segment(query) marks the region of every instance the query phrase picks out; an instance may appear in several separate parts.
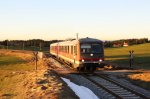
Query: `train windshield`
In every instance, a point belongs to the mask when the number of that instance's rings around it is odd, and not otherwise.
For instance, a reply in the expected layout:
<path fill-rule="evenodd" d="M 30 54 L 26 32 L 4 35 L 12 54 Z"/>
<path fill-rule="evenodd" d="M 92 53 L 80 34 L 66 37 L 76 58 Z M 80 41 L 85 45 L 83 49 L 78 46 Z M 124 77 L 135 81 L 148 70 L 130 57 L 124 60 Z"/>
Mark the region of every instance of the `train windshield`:
<path fill-rule="evenodd" d="M 102 53 L 103 49 L 102 51 L 102 45 L 98 44 L 81 44 L 81 53 Z"/>

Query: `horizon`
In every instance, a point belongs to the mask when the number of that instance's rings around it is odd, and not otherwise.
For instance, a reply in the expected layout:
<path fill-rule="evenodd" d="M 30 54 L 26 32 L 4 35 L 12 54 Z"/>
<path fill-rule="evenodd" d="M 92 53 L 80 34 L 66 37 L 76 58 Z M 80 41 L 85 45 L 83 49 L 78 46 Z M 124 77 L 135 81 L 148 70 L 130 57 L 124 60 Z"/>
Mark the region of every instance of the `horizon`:
<path fill-rule="evenodd" d="M 63 1 L 59 0 L 54 1 L 44 0 L 21 0 L 23 1 L 17 0 L 6 0 L 4 1 L 0 1 L 0 37 L 0 41 L 5 40 L 27 40 L 32 39 L 55 40 L 59 40 L 59 39 L 63 40 L 69 38 L 76 38 L 76 33 L 79 33 L 80 38 L 88 37 L 93 38 L 104 40 L 111 40 L 109 41 L 116 40 L 124 39 L 141 38 L 148 38 L 150 41 L 150 27 L 149 29 L 150 23 L 150 5 L 149 7 L 150 1 L 148 0 L 127 0 L 123 1 L 119 0 L 105 0 L 107 1 L 99 0 L 84 0 L 82 1 L 78 0 L 74 1 L 64 0 Z"/>
<path fill-rule="evenodd" d="M 64 40 L 71 39 L 75 39 L 77 38 L 72 38 L 60 39 L 56 39 L 46 40 L 37 38 L 33 38 L 31 39 L 8 39 L 0 40 L 0 42 L 7 40 L 10 41 L 14 41 L 12 40 L 16 41 L 20 41 L 18 40 L 22 41 L 35 40 L 41 40 L 46 41 L 59 40 Z M 109 40 L 101 40 L 103 41 L 113 41 L 124 40 L 137 39 L 142 39 L 147 38 L 145 37 L 143 38 L 129 38 L 123 39 Z M 100 40 L 102 39 L 97 38 L 95 38 Z M 150 41 L 149 37 L 148 39 L 147 37 L 148 40 L 149 41 Z M 80 36 L 79 39 L 81 39 Z M 86 38 L 85 36 L 84 38 Z"/>

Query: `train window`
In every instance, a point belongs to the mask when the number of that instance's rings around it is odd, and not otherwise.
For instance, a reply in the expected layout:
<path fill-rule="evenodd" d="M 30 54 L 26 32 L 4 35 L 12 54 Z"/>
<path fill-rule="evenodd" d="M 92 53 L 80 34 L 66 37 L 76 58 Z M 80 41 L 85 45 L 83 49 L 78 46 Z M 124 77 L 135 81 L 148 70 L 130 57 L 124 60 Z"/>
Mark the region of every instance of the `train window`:
<path fill-rule="evenodd" d="M 67 54 L 68 52 L 68 46 L 66 46 L 67 50 Z"/>
<path fill-rule="evenodd" d="M 65 45 L 65 52 L 67 52 L 67 47 Z"/>
<path fill-rule="evenodd" d="M 77 55 L 77 46 L 74 46 L 74 54 Z"/>
<path fill-rule="evenodd" d="M 85 49 L 84 48 L 86 49 L 90 49 L 91 47 L 91 45 L 89 44 L 83 44 L 82 43 L 81 48 Z"/>
<path fill-rule="evenodd" d="M 66 52 L 67 54 L 67 46 L 65 46 Z"/>
<path fill-rule="evenodd" d="M 101 53 L 102 52 L 102 48 L 104 48 L 99 44 L 81 44 L 81 53 Z"/>
<path fill-rule="evenodd" d="M 102 52 L 102 46 L 99 44 L 92 44 L 92 48 L 91 52 L 93 53 L 97 53 Z"/>
<path fill-rule="evenodd" d="M 91 47 L 91 45 L 89 44 L 81 44 L 81 53 L 90 53 Z"/>
<path fill-rule="evenodd" d="M 59 49 L 61 53 L 61 45 L 59 48 Z"/>
<path fill-rule="evenodd" d="M 73 54 L 73 46 L 71 46 L 71 54 Z"/>
<path fill-rule="evenodd" d="M 68 47 L 68 54 L 69 52 L 69 45 Z"/>
<path fill-rule="evenodd" d="M 65 45 L 64 47 L 64 53 L 65 51 Z"/>
<path fill-rule="evenodd" d="M 65 52 L 67 52 L 67 47 L 65 45 Z"/>
<path fill-rule="evenodd" d="M 65 51 L 65 45 L 64 47 L 64 53 Z"/>
<path fill-rule="evenodd" d="M 65 53 L 65 47 L 64 45 L 63 50 Z"/>

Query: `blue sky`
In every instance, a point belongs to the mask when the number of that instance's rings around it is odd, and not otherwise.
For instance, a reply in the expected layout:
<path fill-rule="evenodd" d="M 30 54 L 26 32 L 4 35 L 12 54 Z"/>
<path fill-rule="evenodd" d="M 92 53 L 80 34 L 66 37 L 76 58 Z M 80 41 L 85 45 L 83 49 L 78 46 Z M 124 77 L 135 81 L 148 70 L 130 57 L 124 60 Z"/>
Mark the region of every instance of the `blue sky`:
<path fill-rule="evenodd" d="M 146 37 L 150 39 L 150 0 L 0 0 L 0 40 L 9 39 L 32 39 L 36 38 L 48 40 L 55 39 L 63 39 L 75 37 L 78 32 L 80 37 L 90 37 L 105 40 L 125 39 L 128 38 L 141 38 Z"/>

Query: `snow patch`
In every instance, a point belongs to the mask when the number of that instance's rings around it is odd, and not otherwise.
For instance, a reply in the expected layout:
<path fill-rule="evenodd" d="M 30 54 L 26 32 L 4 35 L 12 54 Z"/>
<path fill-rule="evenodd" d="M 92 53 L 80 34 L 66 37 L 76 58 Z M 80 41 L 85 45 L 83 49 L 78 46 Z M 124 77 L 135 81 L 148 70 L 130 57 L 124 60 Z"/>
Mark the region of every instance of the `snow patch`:
<path fill-rule="evenodd" d="M 91 90 L 83 86 L 80 86 L 75 84 L 68 79 L 61 77 L 61 79 L 67 83 L 67 84 L 75 93 L 80 99 L 99 99 Z"/>

